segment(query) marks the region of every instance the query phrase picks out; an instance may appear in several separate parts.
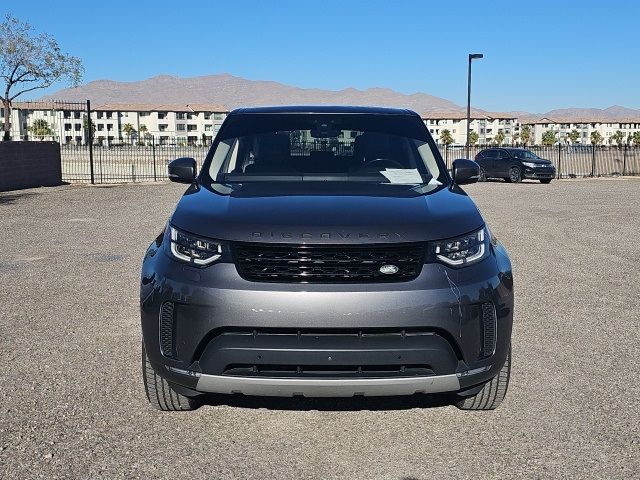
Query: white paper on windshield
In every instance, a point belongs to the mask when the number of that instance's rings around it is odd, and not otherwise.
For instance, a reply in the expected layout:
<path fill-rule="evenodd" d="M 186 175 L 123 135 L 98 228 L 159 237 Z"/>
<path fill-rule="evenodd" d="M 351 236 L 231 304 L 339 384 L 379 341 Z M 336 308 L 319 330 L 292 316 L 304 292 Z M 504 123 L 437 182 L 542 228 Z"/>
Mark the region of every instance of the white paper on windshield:
<path fill-rule="evenodd" d="M 388 179 L 390 183 L 395 184 L 419 184 L 423 183 L 423 179 L 417 169 L 390 169 L 388 168 L 380 172 L 383 175 Z"/>

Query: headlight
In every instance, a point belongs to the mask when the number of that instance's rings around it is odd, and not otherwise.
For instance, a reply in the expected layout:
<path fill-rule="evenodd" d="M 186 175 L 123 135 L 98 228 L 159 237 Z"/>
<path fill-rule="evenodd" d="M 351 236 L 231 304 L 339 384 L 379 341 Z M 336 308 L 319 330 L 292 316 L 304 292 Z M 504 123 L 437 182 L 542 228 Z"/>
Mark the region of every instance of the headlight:
<path fill-rule="evenodd" d="M 528 162 L 522 162 L 523 165 L 530 168 L 536 168 L 537 164 L 536 163 Z"/>
<path fill-rule="evenodd" d="M 174 228 L 170 225 L 170 251 L 172 256 L 181 261 L 202 266 L 211 264 L 222 256 L 222 252 L 221 245 L 210 240 L 197 237 Z"/>
<path fill-rule="evenodd" d="M 454 266 L 466 266 L 486 258 L 489 252 L 489 248 L 490 234 L 485 227 L 473 233 L 452 239 L 433 242 L 431 247 L 432 257 L 446 264 Z"/>

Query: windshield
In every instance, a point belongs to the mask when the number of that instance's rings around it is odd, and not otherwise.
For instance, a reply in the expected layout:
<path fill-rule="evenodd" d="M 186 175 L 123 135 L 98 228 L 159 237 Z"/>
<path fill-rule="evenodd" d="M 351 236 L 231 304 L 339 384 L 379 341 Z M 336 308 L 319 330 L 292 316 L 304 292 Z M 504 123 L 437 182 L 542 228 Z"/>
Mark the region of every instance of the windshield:
<path fill-rule="evenodd" d="M 513 156 L 513 157 L 521 159 L 538 159 L 539 157 L 533 153 L 527 150 L 513 150 L 511 152 Z"/>
<path fill-rule="evenodd" d="M 447 183 L 446 173 L 437 160 L 423 124 L 418 117 L 407 115 L 337 114 L 238 114 L 229 117 L 212 148 L 205 166 L 212 180 L 222 183 L 245 182 L 304 181 L 338 181 L 406 184 Z"/>

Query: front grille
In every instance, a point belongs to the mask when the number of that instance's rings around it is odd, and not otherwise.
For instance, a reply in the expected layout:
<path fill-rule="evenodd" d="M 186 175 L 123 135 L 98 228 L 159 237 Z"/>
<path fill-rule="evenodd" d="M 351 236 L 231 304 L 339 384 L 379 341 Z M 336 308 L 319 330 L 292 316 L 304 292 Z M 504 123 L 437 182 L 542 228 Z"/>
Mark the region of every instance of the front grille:
<path fill-rule="evenodd" d="M 494 353 L 496 345 L 496 318 L 494 305 L 488 302 L 482 304 L 482 325 L 483 339 L 481 356 L 486 357 L 491 355 Z"/>
<path fill-rule="evenodd" d="M 160 346 L 162 354 L 167 357 L 171 358 L 175 357 L 174 326 L 174 304 L 171 302 L 166 302 L 162 304 L 160 315 Z"/>
<path fill-rule="evenodd" d="M 366 283 L 410 281 L 419 275 L 425 258 L 425 246 L 419 243 L 403 244 L 335 245 L 313 245 L 246 243 L 233 243 L 232 248 L 233 257 L 238 271 L 241 277 L 249 281 L 300 283 Z M 383 273 L 380 268 L 387 265 L 386 272 L 398 270 L 394 273 Z"/>

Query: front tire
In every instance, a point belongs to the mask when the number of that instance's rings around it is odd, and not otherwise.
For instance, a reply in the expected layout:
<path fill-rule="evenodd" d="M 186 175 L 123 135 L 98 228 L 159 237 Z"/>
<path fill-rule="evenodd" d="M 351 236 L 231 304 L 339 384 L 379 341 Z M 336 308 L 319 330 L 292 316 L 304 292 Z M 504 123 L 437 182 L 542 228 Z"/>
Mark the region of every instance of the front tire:
<path fill-rule="evenodd" d="M 155 409 L 163 411 L 186 411 L 193 410 L 199 407 L 199 403 L 197 399 L 188 397 L 180 394 L 175 391 L 165 379 L 157 374 L 151 365 L 146 354 L 144 344 L 142 344 L 142 369 L 144 385 L 148 401 Z"/>
<path fill-rule="evenodd" d="M 461 398 L 455 404 L 460 410 L 492 410 L 496 408 L 501 404 L 505 397 L 507 392 L 510 377 L 511 355 L 511 345 L 509 348 L 506 360 L 501 370 L 492 380 L 485 384 L 483 388 L 477 394 Z"/>
<path fill-rule="evenodd" d="M 522 178 L 522 174 L 520 168 L 518 167 L 512 167 L 509 171 L 509 176 L 507 179 L 508 182 L 513 183 L 517 183 L 521 182 Z"/>
<path fill-rule="evenodd" d="M 545 184 L 550 184 L 552 180 L 553 179 L 540 179 L 540 183 Z"/>

